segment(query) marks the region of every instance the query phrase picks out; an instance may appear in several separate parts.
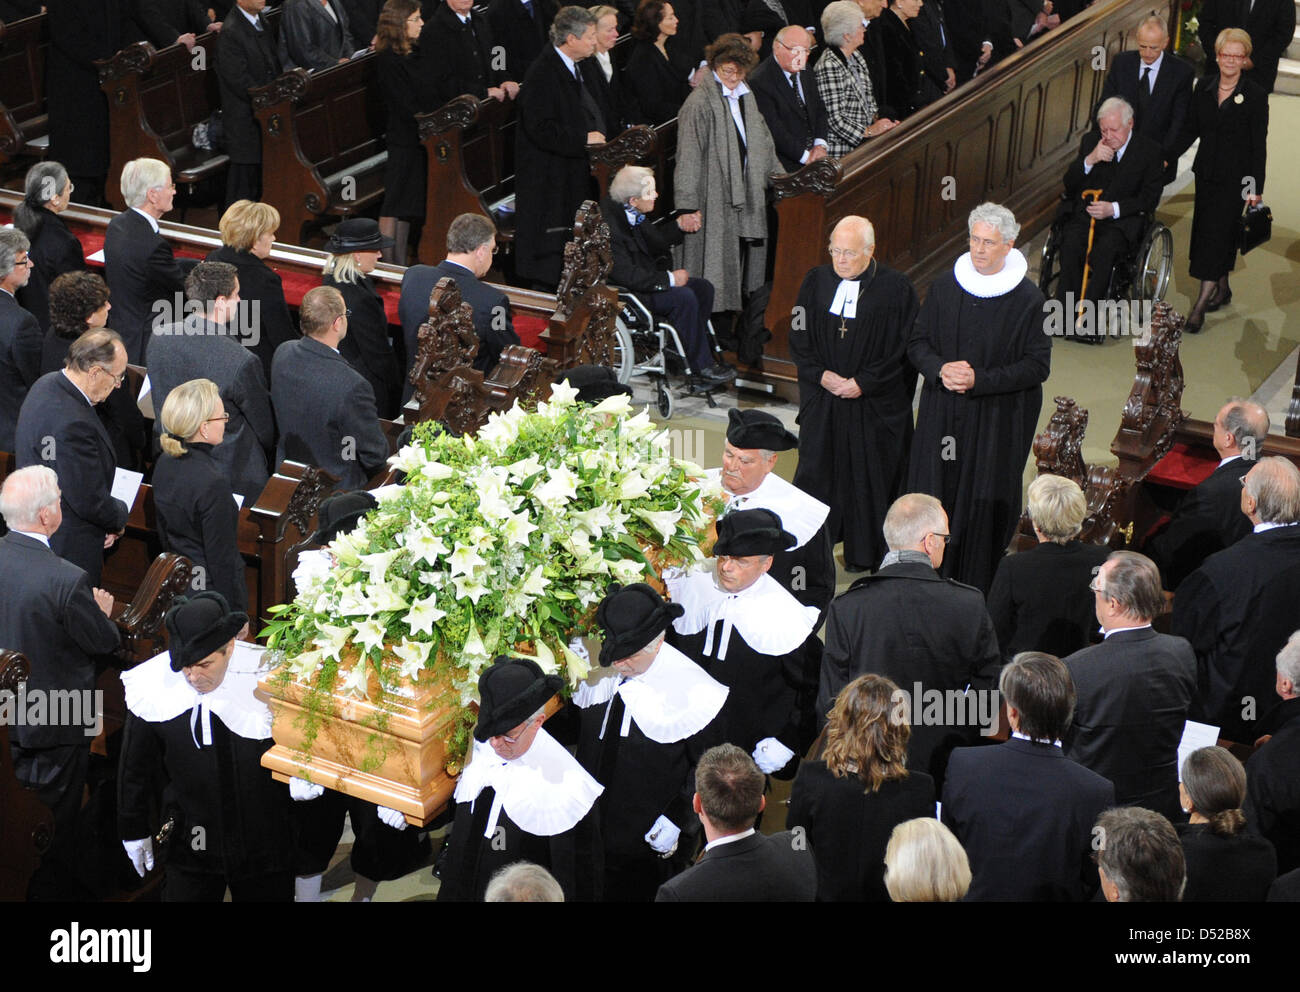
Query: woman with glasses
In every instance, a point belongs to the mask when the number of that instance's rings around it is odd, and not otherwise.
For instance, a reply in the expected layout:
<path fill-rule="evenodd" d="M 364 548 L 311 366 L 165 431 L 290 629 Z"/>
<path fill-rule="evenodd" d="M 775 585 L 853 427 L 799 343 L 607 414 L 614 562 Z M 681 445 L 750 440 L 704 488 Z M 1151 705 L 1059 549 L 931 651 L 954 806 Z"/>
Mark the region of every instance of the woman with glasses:
<path fill-rule="evenodd" d="M 228 418 L 217 385 L 209 379 L 194 379 L 174 388 L 168 395 L 161 412 L 162 434 L 160 440 L 162 452 L 153 474 L 153 492 L 159 535 L 164 550 L 188 557 L 195 567 L 194 588 L 220 592 L 235 611 L 246 612 L 248 600 L 243 561 L 237 546 L 238 507 L 224 469 L 213 456 L 213 449 L 223 441 Z"/>
<path fill-rule="evenodd" d="M 897 121 L 877 116 L 882 96 L 874 92 L 869 68 L 859 49 L 866 39 L 861 9 L 851 0 L 836 0 L 824 9 L 821 19 L 825 49 L 815 64 L 814 76 L 828 119 L 828 154 L 835 157 L 846 155 L 868 139 L 884 133 L 896 125 Z"/>
<path fill-rule="evenodd" d="M 1184 330 L 1194 334 L 1203 328 L 1205 313 L 1218 310 L 1233 300 L 1228 278 L 1235 265 L 1242 209 L 1262 203 L 1268 123 L 1268 95 L 1258 84 L 1243 76 L 1243 68 L 1252 51 L 1251 37 L 1239 27 L 1221 30 L 1214 45 L 1219 72 L 1207 72 L 1196 86 L 1178 146 L 1178 155 L 1199 138 L 1200 143 L 1192 169 L 1196 182 L 1189 262 L 1190 276 L 1200 281 L 1198 295 L 1184 325 Z"/>
<path fill-rule="evenodd" d="M 69 205 L 74 187 L 64 167 L 57 162 L 47 161 L 33 166 L 26 175 L 23 201 L 13 210 L 14 225 L 28 237 L 30 244 L 28 256 L 32 266 L 29 281 L 15 294 L 19 304 L 35 316 L 43 329 L 49 328 L 49 287 L 57 276 L 66 272 L 87 269 L 82 246 L 59 216 Z"/>

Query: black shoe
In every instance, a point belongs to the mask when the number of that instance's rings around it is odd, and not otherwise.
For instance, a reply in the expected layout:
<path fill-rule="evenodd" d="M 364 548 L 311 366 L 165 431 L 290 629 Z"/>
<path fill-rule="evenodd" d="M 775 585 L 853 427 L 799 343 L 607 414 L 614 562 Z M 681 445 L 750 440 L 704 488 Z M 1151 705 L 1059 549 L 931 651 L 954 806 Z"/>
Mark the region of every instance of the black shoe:
<path fill-rule="evenodd" d="M 1230 287 L 1221 300 L 1218 291 L 1206 307 L 1206 312 L 1214 312 L 1231 303 L 1233 295 Z"/>
<path fill-rule="evenodd" d="M 1202 330 L 1204 323 L 1204 311 L 1199 312 L 1195 310 L 1185 319 L 1183 327 L 1184 333 L 1196 334 Z"/>
<path fill-rule="evenodd" d="M 700 374 L 700 378 L 707 382 L 719 384 L 733 382 L 736 376 L 736 370 L 731 367 L 725 367 L 720 364 L 716 364 L 704 370 Z"/>
<path fill-rule="evenodd" d="M 847 573 L 854 574 L 865 572 L 869 570 L 869 566 L 855 564 L 845 563 L 844 569 Z"/>

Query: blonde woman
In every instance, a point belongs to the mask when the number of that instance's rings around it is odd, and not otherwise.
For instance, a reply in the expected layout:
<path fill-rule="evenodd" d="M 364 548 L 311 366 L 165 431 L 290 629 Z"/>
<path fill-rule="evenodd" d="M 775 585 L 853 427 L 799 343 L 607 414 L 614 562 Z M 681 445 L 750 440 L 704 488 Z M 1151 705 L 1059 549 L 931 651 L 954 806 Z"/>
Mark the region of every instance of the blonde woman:
<path fill-rule="evenodd" d="M 891 834 L 885 853 L 885 884 L 893 902 L 952 902 L 962 899 L 968 891 L 972 877 L 966 853 L 950 829 L 934 818 L 917 818 L 898 825 Z"/>
<path fill-rule="evenodd" d="M 220 592 L 234 611 L 246 612 L 248 600 L 243 561 L 237 546 L 237 508 L 228 478 L 212 452 L 224 439 L 227 415 L 217 385 L 209 379 L 194 379 L 174 388 L 168 395 L 161 413 L 162 432 L 160 440 L 163 456 L 157 461 L 152 482 L 159 534 L 165 550 L 188 557 L 196 568 L 195 588 Z"/>

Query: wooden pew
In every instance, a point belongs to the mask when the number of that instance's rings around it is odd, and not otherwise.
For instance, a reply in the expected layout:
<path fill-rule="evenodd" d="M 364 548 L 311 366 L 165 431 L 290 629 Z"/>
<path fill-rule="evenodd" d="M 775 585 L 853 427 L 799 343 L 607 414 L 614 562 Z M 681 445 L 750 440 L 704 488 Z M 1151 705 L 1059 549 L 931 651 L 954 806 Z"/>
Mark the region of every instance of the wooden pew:
<path fill-rule="evenodd" d="M 7 23 L 0 23 L 0 165 L 21 158 L 42 158 L 48 149 L 48 117 L 45 104 L 45 58 L 49 43 L 46 14 L 40 14 Z"/>
<path fill-rule="evenodd" d="M 345 63 L 312 72 L 296 67 L 265 86 L 250 89 L 254 111 L 263 128 L 263 200 L 277 207 L 282 217 L 281 231 L 298 243 L 304 243 L 309 229 L 333 217 L 352 217 L 381 201 L 387 152 L 382 149 L 387 117 L 375 78 L 375 56 L 368 53 Z"/>
<path fill-rule="evenodd" d="M 629 128 L 605 144 L 591 148 L 589 155 L 593 175 L 597 181 L 602 199 L 608 196 L 609 185 L 614 175 L 626 164 L 639 164 L 652 168 L 655 172 L 659 197 L 656 205 L 658 214 L 666 216 L 673 210 L 673 184 L 672 179 L 676 158 L 677 118 L 657 126 L 637 125 Z"/>
<path fill-rule="evenodd" d="M 0 901 L 11 902 L 25 900 L 29 880 L 39 865 L 41 857 L 49 848 L 53 838 L 54 818 L 49 808 L 19 782 L 14 773 L 7 726 L 0 720 Z M 17 693 L 30 674 L 30 663 L 24 655 L 12 650 L 0 649 L 0 693 Z"/>
<path fill-rule="evenodd" d="M 194 148 L 191 139 L 193 126 L 205 122 L 221 106 L 216 72 L 217 34 L 200 35 L 192 52 L 177 43 L 157 51 L 143 40 L 120 50 L 113 58 L 98 61 L 101 89 L 106 93 L 109 110 L 110 160 L 106 193 L 110 204 L 117 209 L 126 209 L 117 180 L 127 162 L 144 156 L 168 162 L 176 184 L 192 190 L 199 182 L 225 174 L 230 156 Z"/>

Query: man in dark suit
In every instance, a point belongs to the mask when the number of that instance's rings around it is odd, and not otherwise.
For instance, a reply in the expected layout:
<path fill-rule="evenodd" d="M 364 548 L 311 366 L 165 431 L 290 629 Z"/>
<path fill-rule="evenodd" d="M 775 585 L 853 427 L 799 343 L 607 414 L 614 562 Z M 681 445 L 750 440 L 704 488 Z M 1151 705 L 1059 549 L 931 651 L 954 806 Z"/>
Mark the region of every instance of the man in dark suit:
<path fill-rule="evenodd" d="M 1076 686 L 1077 700 L 1073 724 L 1065 739 L 1066 755 L 1114 783 L 1116 805 L 1139 805 L 1173 818 L 1179 818 L 1177 749 L 1196 687 L 1196 659 L 1185 639 L 1158 633 L 1151 628 L 1151 620 L 1165 609 L 1157 567 L 1147 558 L 1131 551 L 1112 552 L 1093 582 L 1096 612 L 1106 640 L 1064 658 Z"/>
<path fill-rule="evenodd" d="M 511 79 L 523 79 L 531 65 L 550 44 L 548 32 L 559 8 L 558 0 L 491 0 L 487 13 L 487 20 L 497 45 L 503 49 L 505 54 L 504 70 Z"/>
<path fill-rule="evenodd" d="M 652 169 L 626 165 L 610 182 L 610 196 L 601 206 L 610 229 L 613 260 L 610 282 L 639 296 L 654 316 L 663 318 L 677 330 L 697 384 L 708 389 L 734 380 L 735 371 L 714 359 L 706 325 L 715 299 L 713 286 L 707 279 L 689 276 L 685 269 L 671 269 L 671 248 L 685 237 L 677 222 L 660 227 L 647 221 L 658 197 Z"/>
<path fill-rule="evenodd" d="M 227 150 L 230 160 L 224 206 L 241 199 L 260 201 L 262 189 L 260 125 L 254 116 L 248 91 L 252 87 L 264 85 L 275 79 L 282 69 L 273 28 L 261 14 L 267 0 L 238 0 L 223 23 L 218 43 L 217 73 L 219 81 Z"/>
<path fill-rule="evenodd" d="M 956 86 L 955 57 L 943 8 L 937 0 L 930 0 L 922 5 L 918 13 L 907 24 L 921 51 L 923 71 L 942 95 L 948 93 Z"/>
<path fill-rule="evenodd" d="M 1095 892 L 1098 878 L 1091 860 L 1093 826 L 1101 812 L 1114 804 L 1114 787 L 1107 779 L 1067 759 L 1060 745 L 1073 713 L 1075 693 L 1067 668 L 1050 653 L 1023 652 L 1002 670 L 999 688 L 1005 702 L 1012 738 L 997 747 L 957 748 L 950 758 L 942 800 L 942 818 L 965 848 L 973 875 L 968 901 L 1083 901 Z"/>
<path fill-rule="evenodd" d="M 969 687 L 990 689 L 1001 661 L 993 625 L 980 590 L 938 575 L 949 534 L 948 517 L 939 501 L 926 494 L 904 494 L 890 506 L 882 525 L 889 550 L 875 574 L 860 579 L 831 603 L 827 615 L 817 713 L 821 724 L 842 688 L 858 675 L 873 673 L 887 676 L 908 692 L 961 691 Z M 936 723 L 913 727 L 907 766 L 929 773 L 940 789 L 949 753 L 956 745 L 973 744 L 979 728 L 976 721 L 960 720 L 952 724 Z"/>
<path fill-rule="evenodd" d="M 1167 184 L 1173 180 L 1177 170 L 1178 140 L 1188 112 L 1195 80 L 1193 67 L 1171 51 L 1166 51 L 1169 44 L 1168 30 L 1162 18 L 1152 15 L 1143 20 L 1136 32 L 1138 49 L 1116 53 L 1106 78 L 1098 107 L 1113 95 L 1123 97 L 1135 110 L 1135 133 L 1157 142 L 1162 149 L 1165 166 L 1162 182 Z"/>
<path fill-rule="evenodd" d="M 155 411 L 159 414 L 172 390 L 191 379 L 205 378 L 217 384 L 228 418 L 223 442 L 215 447 L 212 455 L 228 476 L 233 492 L 242 495 L 249 506 L 255 502 L 270 476 L 268 461 L 275 443 L 275 424 L 262 365 L 253 348 L 260 324 L 251 320 L 240 300 L 237 270 L 229 263 L 204 261 L 193 269 L 186 280 L 187 307 L 182 319 L 156 329 L 150 347 L 149 375 Z M 161 416 L 156 416 L 154 431 L 156 438 L 161 430 Z"/>
<path fill-rule="evenodd" d="M 0 451 L 14 451 L 14 434 L 21 406 L 29 388 L 39 376 L 43 334 L 36 317 L 23 308 L 15 298 L 16 291 L 26 285 L 32 271 L 32 264 L 28 256 L 29 243 L 25 234 L 15 228 L 0 229 Z"/>
<path fill-rule="evenodd" d="M 806 71 L 813 39 L 804 28 L 791 24 L 777 33 L 771 54 L 750 73 L 747 80 L 770 131 L 779 157 L 787 172 L 794 172 L 802 165 L 826 156 L 827 116 L 811 72 Z"/>
<path fill-rule="evenodd" d="M 282 343 L 273 359 L 271 396 L 280 435 L 275 464 L 287 458 L 321 467 L 339 479 L 337 491 L 362 489 L 369 478 L 385 466 L 390 449 L 379 423 L 372 389 L 366 379 L 356 372 L 338 352 L 338 345 L 347 332 L 346 307 L 341 293 L 331 287 L 315 287 L 304 296 L 299 315 L 303 338 Z"/>
<path fill-rule="evenodd" d="M 523 279 L 553 292 L 561 273 L 563 248 L 570 234 L 576 210 L 593 191 L 586 146 L 606 141 L 605 127 L 597 103 L 580 80 L 576 63 L 592 55 L 595 49 L 596 17 L 582 7 L 566 7 L 554 17 L 549 43 L 529 69 L 520 90 L 516 139 L 516 161 L 527 165 L 516 174 L 516 273 Z"/>
<path fill-rule="evenodd" d="M 297 66 L 310 70 L 324 69 L 348 60 L 358 48 L 369 44 L 369 38 L 361 45 L 355 43 L 350 31 L 346 12 L 339 0 L 285 0 L 282 9 L 279 36 L 279 54 L 281 62 L 287 66 Z"/>
<path fill-rule="evenodd" d="M 1259 721 L 1272 698 L 1275 680 L 1271 662 L 1296 626 L 1296 591 L 1300 586 L 1300 472 L 1288 459 L 1274 456 L 1260 459 L 1244 477 L 1240 498 L 1242 511 L 1249 519 L 1254 531 L 1209 558 L 1183 581 L 1175 598 L 1171 630 L 1188 640 L 1195 652 L 1199 686 L 1193 717 L 1219 726 L 1221 737 L 1248 744 L 1260 737 Z"/>
<path fill-rule="evenodd" d="M 159 233 L 158 220 L 172 209 L 175 188 L 168 165 L 160 160 L 141 158 L 127 163 L 122 172 L 121 190 L 128 207 L 109 222 L 104 240 L 105 276 L 113 298 L 113 322 L 124 343 L 131 364 L 144 364 L 151 331 L 156 321 L 171 322 L 167 316 L 177 295 L 183 291 L 185 275 L 168 242 Z"/>
<path fill-rule="evenodd" d="M 886 0 L 856 0 L 863 13 L 863 21 L 865 29 L 864 40 L 859 52 L 867 63 L 879 117 L 897 121 L 897 115 L 890 100 L 886 70 L 886 54 L 879 20 L 887 5 Z"/>
<path fill-rule="evenodd" d="M 1271 93 L 1274 87 L 1280 59 L 1293 39 L 1296 23 L 1294 0 L 1205 0 L 1198 15 L 1198 36 L 1208 57 L 1213 57 L 1215 40 L 1222 30 L 1229 27 L 1245 28 L 1251 39 L 1252 49 L 1243 68 L 1246 76 Z"/>
<path fill-rule="evenodd" d="M 1167 525 L 1145 543 L 1144 552 L 1160 566 L 1164 589 L 1176 591 L 1186 576 L 1199 567 L 1211 555 L 1232 545 L 1251 531 L 1251 522 L 1241 510 L 1241 481 L 1255 463 L 1259 448 L 1270 430 L 1270 419 L 1263 407 L 1253 402 L 1234 398 L 1221 408 L 1214 421 L 1213 445 L 1221 460 L 1212 474 L 1184 496 Z"/>
<path fill-rule="evenodd" d="M 765 806 L 765 777 L 749 755 L 733 744 L 723 744 L 706 751 L 697 764 L 693 808 L 702 824 L 707 843 L 697 864 L 660 886 L 655 901 L 666 902 L 813 902 L 817 886 L 816 867 L 812 852 L 789 831 L 766 836 L 756 832 L 754 823 Z"/>
<path fill-rule="evenodd" d="M 1279 876 L 1291 873 L 1291 888 L 1300 880 L 1294 877 L 1300 866 L 1300 631 L 1295 631 L 1277 656 L 1275 690 L 1280 699 L 1265 716 L 1259 729 L 1270 738 L 1251 756 L 1246 765 L 1247 793 L 1243 808 L 1248 829 L 1272 842 L 1276 851 Z M 1276 884 L 1269 897 L 1272 902 L 1277 888 Z"/>
<path fill-rule="evenodd" d="M 487 275 L 497 250 L 495 226 L 485 217 L 471 212 L 457 217 L 447 229 L 447 258 L 436 266 L 420 265 L 409 267 L 403 275 L 399 311 L 406 347 L 405 384 L 402 397 L 403 405 L 409 399 L 414 389 L 408 378 L 418 355 L 418 329 L 428 318 L 429 297 L 440 279 L 446 277 L 454 280 L 463 300 L 473 306 L 475 331 L 481 343 L 473 366 L 486 374 L 496 367 L 503 349 L 521 342 L 514 329 L 508 298 L 500 289 L 481 281 Z"/>
<path fill-rule="evenodd" d="M 55 815 L 54 847 L 45 855 L 42 870 L 70 861 L 76 816 L 81 804 L 91 737 L 98 732 L 101 717 L 94 707 L 95 655 L 107 654 L 119 646 L 118 630 L 110 619 L 113 596 L 92 586 L 83 570 L 55 555 L 49 540 L 60 528 L 62 513 L 57 475 L 45 466 L 30 466 L 7 476 L 0 494 L 0 509 L 10 530 L 0 542 L 0 644 L 24 654 L 32 665 L 26 688 L 28 702 L 50 692 L 71 704 L 63 712 L 80 718 L 37 724 L 18 719 L 9 730 L 14 773 Z M 46 698 L 47 709 L 55 700 Z"/>
<path fill-rule="evenodd" d="M 1079 154 L 1068 169 L 1064 181 L 1066 198 L 1072 212 L 1064 227 L 1060 252 L 1060 276 L 1056 293 L 1073 332 L 1077 303 L 1084 298 L 1094 302 L 1105 298 L 1112 269 L 1122 254 L 1136 247 L 1146 223 L 1143 215 L 1154 214 L 1163 186 L 1164 158 L 1159 144 L 1134 132 L 1132 107 L 1120 96 L 1102 103 L 1097 116 L 1101 138 L 1085 135 Z M 1092 331 L 1080 338 L 1101 342 L 1096 317 L 1079 330 Z M 1088 286 L 1082 287 L 1085 263 L 1089 266 Z M 1100 191 L 1088 199 L 1087 191 Z"/>
<path fill-rule="evenodd" d="M 157 50 L 176 44 L 183 44 L 192 50 L 199 35 L 206 33 L 212 22 L 208 15 L 208 6 L 201 0 L 137 0 L 134 19 L 139 29 Z"/>
<path fill-rule="evenodd" d="M 444 103 L 462 94 L 469 94 L 478 98 L 513 99 L 518 93 L 516 77 L 493 65 L 495 43 L 492 28 L 485 15 L 473 9 L 473 0 L 427 0 L 425 22 L 420 38 L 419 47 L 422 71 L 433 80 L 439 102 Z"/>
<path fill-rule="evenodd" d="M 101 329 L 85 333 L 69 347 L 65 369 L 45 374 L 31 387 L 20 412 L 15 439 L 15 452 L 18 468 L 43 464 L 57 472 L 62 498 L 63 523 L 51 540 L 53 552 L 84 570 L 93 586 L 100 581 L 104 552 L 123 533 L 130 508 L 111 495 L 116 468 L 113 444 L 93 407 L 107 398 L 126 376 L 127 357 L 123 342 L 116 332 Z"/>

